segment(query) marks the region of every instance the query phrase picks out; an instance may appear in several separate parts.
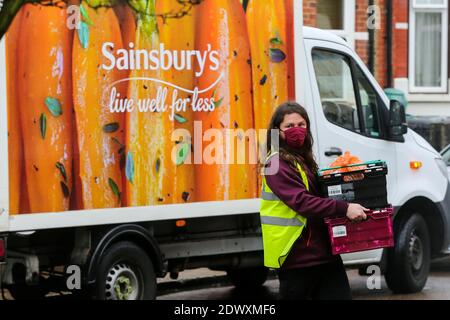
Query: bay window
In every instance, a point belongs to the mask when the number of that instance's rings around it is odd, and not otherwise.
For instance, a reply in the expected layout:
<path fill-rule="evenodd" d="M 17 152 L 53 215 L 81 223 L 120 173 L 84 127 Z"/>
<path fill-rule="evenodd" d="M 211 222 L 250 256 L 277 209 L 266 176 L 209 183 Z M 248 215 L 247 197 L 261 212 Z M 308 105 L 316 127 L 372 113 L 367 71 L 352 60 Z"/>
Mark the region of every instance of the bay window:
<path fill-rule="evenodd" d="M 448 80 L 448 73 L 447 69 L 448 61 L 448 0 L 411 0 L 410 3 L 409 65 L 410 93 L 443 93 L 447 92 Z"/>

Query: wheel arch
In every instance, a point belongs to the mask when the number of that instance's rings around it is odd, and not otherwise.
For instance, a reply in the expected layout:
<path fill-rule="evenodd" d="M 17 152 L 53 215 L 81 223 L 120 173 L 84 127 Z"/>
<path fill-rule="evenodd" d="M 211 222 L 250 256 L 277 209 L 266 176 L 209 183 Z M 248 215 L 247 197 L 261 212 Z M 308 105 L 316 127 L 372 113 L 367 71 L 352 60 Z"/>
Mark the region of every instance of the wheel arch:
<path fill-rule="evenodd" d="M 412 214 L 416 213 L 422 216 L 426 223 L 430 238 L 431 244 L 431 252 L 432 256 L 437 256 L 445 249 L 446 237 L 445 231 L 446 219 L 436 203 L 425 197 L 420 196 L 409 199 L 403 206 L 397 208 L 394 218 L 394 233 L 398 232 L 403 226 Z"/>
<path fill-rule="evenodd" d="M 96 279 L 96 271 L 103 255 L 110 246 L 121 241 L 130 241 L 142 248 L 148 255 L 154 267 L 156 275 L 159 277 L 164 276 L 165 272 L 162 253 L 157 242 L 151 234 L 142 226 L 131 224 L 120 225 L 108 230 L 97 244 L 93 250 L 87 266 L 87 279 L 89 284 L 95 283 Z"/>

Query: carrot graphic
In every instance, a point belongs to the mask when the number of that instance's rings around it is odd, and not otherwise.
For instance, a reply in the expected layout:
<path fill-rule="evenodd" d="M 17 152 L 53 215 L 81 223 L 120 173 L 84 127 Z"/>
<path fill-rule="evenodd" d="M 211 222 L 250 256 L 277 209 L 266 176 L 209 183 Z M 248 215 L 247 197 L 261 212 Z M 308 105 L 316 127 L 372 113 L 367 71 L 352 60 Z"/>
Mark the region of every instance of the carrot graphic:
<path fill-rule="evenodd" d="M 191 134 L 177 137 L 177 144 L 174 149 L 176 162 L 173 175 L 173 191 L 175 203 L 193 202 L 195 200 L 194 185 L 194 168 L 192 163 L 191 144 L 192 142 L 190 138 L 193 134 L 193 117 L 192 110 L 188 105 L 185 110 L 178 112 L 174 114 L 175 125 L 175 129 L 184 129 Z M 195 30 L 195 6 L 192 6 L 188 14 L 180 18 L 158 19 L 160 42 L 164 44 L 167 50 L 173 50 L 179 52 L 183 50 L 193 50 L 194 46 Z M 162 77 L 165 81 L 186 89 L 192 90 L 194 86 L 194 75 L 193 70 L 184 70 L 178 71 L 173 68 L 162 72 Z M 168 13 L 175 14 L 182 11 L 183 7 L 177 0 L 156 0 L 156 11 L 159 16 L 164 16 Z M 175 99 L 173 98 L 174 92 L 173 88 L 169 86 L 167 104 L 172 105 L 181 99 L 192 98 L 192 95 L 177 89 Z M 186 163 L 187 157 L 191 154 L 191 163 Z"/>
<path fill-rule="evenodd" d="M 76 120 L 74 116 L 72 123 L 73 128 L 72 132 L 73 146 L 74 153 L 73 154 L 73 184 L 72 186 L 73 190 L 70 201 L 70 210 L 82 210 L 84 206 L 83 203 L 82 188 L 82 184 L 80 176 L 80 153 L 78 139 L 78 133 Z"/>
<path fill-rule="evenodd" d="M 203 130 L 212 128 L 220 130 L 229 129 L 241 129 L 246 130 L 253 127 L 253 112 L 252 107 L 250 53 L 248 34 L 246 27 L 245 15 L 239 0 L 211 0 L 200 3 L 198 10 L 196 47 L 203 53 L 219 50 L 219 69 L 214 71 L 213 63 L 208 62 L 204 69 L 204 74 L 196 79 L 199 89 L 207 88 L 217 80 L 221 75 L 223 76 L 218 84 L 214 89 L 199 96 L 199 98 L 207 99 L 212 97 L 214 100 L 215 110 L 211 112 L 195 112 L 195 120 L 201 121 Z M 246 164 L 211 164 L 204 162 L 200 165 L 195 166 L 196 197 L 200 201 L 239 199 L 256 197 L 256 165 L 249 164 L 250 152 L 245 148 Z M 225 160 L 226 155 L 234 151 L 234 159 L 244 152 L 236 150 L 238 143 L 249 139 L 241 133 L 234 141 L 234 149 L 229 146 L 224 148 L 224 143 L 216 142 L 217 149 L 225 149 L 226 154 L 221 156 L 216 153 L 221 160 Z M 203 154 L 213 154 L 208 143 L 203 143 Z"/>
<path fill-rule="evenodd" d="M 268 128 L 271 116 L 278 105 L 288 100 L 288 80 L 287 47 L 288 39 L 286 35 L 286 29 L 285 6 L 284 1 L 269 0 L 264 2 L 260 1 L 250 0 L 248 5 L 246 14 L 251 47 L 253 84 L 253 97 L 255 128 L 257 130 Z M 261 153 L 266 143 L 265 135 L 260 135 L 258 140 L 260 153 L 259 156 L 264 159 L 266 155 Z M 258 190 L 260 189 L 261 181 L 258 175 Z"/>
<path fill-rule="evenodd" d="M 116 207 L 121 205 L 122 177 L 120 160 L 126 150 L 119 145 L 124 143 L 124 113 L 114 113 L 110 111 L 109 102 L 113 83 L 122 79 L 121 73 L 115 68 L 108 70 L 103 69 L 110 63 L 102 53 L 104 43 L 113 43 L 115 48 L 122 48 L 122 41 L 119 23 L 112 8 L 101 7 L 93 10 L 84 0 L 81 5 L 83 16 L 82 26 L 74 38 L 73 45 L 73 94 L 79 153 L 79 172 L 82 188 L 82 200 L 84 209 Z M 122 99 L 124 96 L 123 85 L 119 84 L 114 86 Z M 85 35 L 81 35 L 84 31 Z"/>
<path fill-rule="evenodd" d="M 288 95 L 288 100 L 295 100 L 295 63 L 294 58 L 295 54 L 294 45 L 294 7 L 293 9 L 294 2 L 290 0 L 284 0 L 285 5 L 286 35 L 287 65 Z"/>
<path fill-rule="evenodd" d="M 169 119 L 170 112 L 162 110 L 161 101 L 158 97 L 158 88 L 164 87 L 150 80 L 132 80 L 128 87 L 128 95 L 134 102 L 135 109 L 131 112 L 127 112 L 126 121 L 126 152 L 127 202 L 129 206 L 136 206 L 169 203 L 173 203 L 173 171 L 175 165 L 171 160 L 171 151 L 175 143 L 170 139 L 175 123 Z M 155 0 L 133 1 L 138 11 L 135 48 L 149 50 L 158 49 L 160 44 L 155 13 Z M 131 72 L 130 77 L 161 79 L 161 74 L 159 70 L 148 70 L 143 68 Z M 153 111 L 147 111 L 152 99 L 156 99 L 159 110 Z"/>
<path fill-rule="evenodd" d="M 9 165 L 9 190 L 10 212 L 13 215 L 21 212 L 20 203 L 20 198 L 27 194 L 25 191 L 22 195 L 23 163 L 22 136 L 21 130 L 19 108 L 20 110 L 18 88 L 17 57 L 18 53 L 17 48 L 17 44 L 19 39 L 22 11 L 19 11 L 10 26 L 6 36 L 7 71 L 8 99 L 8 135 Z"/>
<path fill-rule="evenodd" d="M 267 128 L 274 109 L 280 104 L 286 101 L 288 96 L 287 77 L 287 64 L 286 53 L 287 43 L 285 23 L 285 10 L 283 1 L 269 0 L 264 2 L 251 0 L 248 6 L 246 15 L 248 24 L 251 47 L 252 61 L 254 104 L 255 112 L 255 125 L 257 129 Z"/>
<path fill-rule="evenodd" d="M 127 48 L 130 42 L 134 42 L 135 38 L 136 26 L 136 18 L 134 12 L 126 3 L 120 2 L 114 6 L 114 10 L 118 18 L 122 35 L 123 43 L 124 47 Z"/>
<path fill-rule="evenodd" d="M 130 48 L 130 43 L 134 43 L 136 36 L 136 15 L 132 8 L 128 4 L 124 2 L 119 2 L 114 5 L 114 10 L 119 21 L 121 31 L 122 35 L 123 45 L 124 48 Z M 125 206 L 127 203 L 127 193 L 123 191 L 122 196 L 122 202 Z M 122 176 L 122 184 L 125 188 L 127 182 L 125 173 Z M 127 93 L 128 91 L 128 83 L 124 83 L 124 92 Z M 123 77 L 127 76 L 128 77 L 131 71 L 123 71 Z"/>
<path fill-rule="evenodd" d="M 24 144 L 25 167 L 28 193 L 31 212 L 45 212 L 64 211 L 68 210 L 72 181 L 72 131 L 71 76 L 71 42 L 72 34 L 66 26 L 67 12 L 63 7 L 26 4 L 24 10 L 19 43 L 19 63 L 18 68 L 20 95 L 20 114 Z"/>

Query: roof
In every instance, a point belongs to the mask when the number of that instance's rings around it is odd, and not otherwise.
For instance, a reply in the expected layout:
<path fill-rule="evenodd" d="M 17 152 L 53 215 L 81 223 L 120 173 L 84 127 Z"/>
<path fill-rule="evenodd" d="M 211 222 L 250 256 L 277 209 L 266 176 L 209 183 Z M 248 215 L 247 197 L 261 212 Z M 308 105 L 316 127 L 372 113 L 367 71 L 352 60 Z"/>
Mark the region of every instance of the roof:
<path fill-rule="evenodd" d="M 324 30 L 316 28 L 308 27 L 303 27 L 304 37 L 306 39 L 311 39 L 318 40 L 329 41 L 348 46 L 348 44 L 344 39 L 329 31 Z"/>

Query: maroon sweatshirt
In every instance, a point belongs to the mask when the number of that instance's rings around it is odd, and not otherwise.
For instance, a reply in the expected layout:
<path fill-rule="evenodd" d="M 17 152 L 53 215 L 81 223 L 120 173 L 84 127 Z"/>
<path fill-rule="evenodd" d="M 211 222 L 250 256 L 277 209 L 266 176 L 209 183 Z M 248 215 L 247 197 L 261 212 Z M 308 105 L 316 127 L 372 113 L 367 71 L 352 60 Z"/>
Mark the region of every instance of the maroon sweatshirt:
<path fill-rule="evenodd" d="M 331 247 L 327 228 L 324 222 L 324 217 L 337 216 L 345 216 L 349 204 L 343 201 L 326 198 L 322 198 L 319 192 L 317 176 L 313 173 L 305 165 L 303 168 L 307 174 L 309 185 L 309 193 L 301 178 L 300 173 L 290 167 L 288 163 L 281 158 L 277 154 L 272 157 L 267 164 L 269 167 L 275 161 L 279 161 L 279 171 L 274 175 L 269 175 L 265 176 L 267 184 L 274 194 L 282 201 L 292 209 L 307 218 L 307 223 L 300 238 L 296 241 L 281 268 L 288 269 L 308 267 L 335 261 L 340 256 L 332 256 Z"/>

